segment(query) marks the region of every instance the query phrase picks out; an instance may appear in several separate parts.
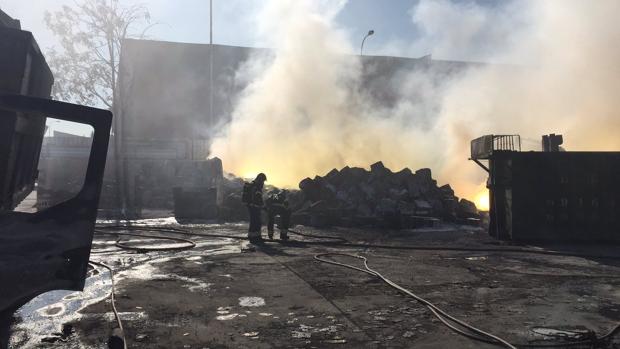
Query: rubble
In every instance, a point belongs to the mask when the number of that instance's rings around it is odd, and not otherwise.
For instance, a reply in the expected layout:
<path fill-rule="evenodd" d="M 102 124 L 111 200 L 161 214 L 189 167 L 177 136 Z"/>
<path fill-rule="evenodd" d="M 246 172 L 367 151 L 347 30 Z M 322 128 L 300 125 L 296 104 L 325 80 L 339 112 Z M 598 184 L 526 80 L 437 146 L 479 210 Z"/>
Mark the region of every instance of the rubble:
<path fill-rule="evenodd" d="M 338 225 L 343 226 L 382 226 L 390 228 L 409 228 L 425 225 L 432 225 L 438 220 L 468 223 L 479 222 L 480 216 L 475 204 L 469 200 L 457 198 L 449 184 L 438 186 L 437 181 L 432 178 L 431 170 L 427 168 L 419 169 L 415 173 L 406 168 L 394 173 L 380 161 L 371 165 L 369 171 L 362 168 L 346 166 L 340 170 L 334 169 L 322 177 L 306 178 L 299 183 L 300 192 L 293 193 L 291 200 L 295 210 L 294 219 L 296 223 L 318 226 Z"/>
<path fill-rule="evenodd" d="M 407 168 L 394 172 L 379 161 L 371 165 L 369 171 L 363 168 L 346 166 L 339 170 L 335 168 L 323 176 L 302 179 L 299 185 L 299 190 L 289 190 L 289 205 L 293 211 L 293 223 L 318 227 L 333 226 L 372 226 L 399 229 L 433 225 L 440 220 L 470 224 L 478 224 L 481 217 L 474 203 L 465 199 L 458 198 L 449 184 L 438 186 L 437 181 L 433 179 L 431 169 L 423 168 L 414 172 Z M 179 198 L 183 196 L 188 199 L 176 207 L 193 208 L 182 210 L 188 212 L 198 210 L 209 212 L 208 217 L 224 222 L 247 220 L 247 209 L 241 200 L 241 196 L 244 180 L 231 174 L 224 174 L 218 166 L 217 194 L 211 192 L 209 203 L 212 209 L 217 195 L 217 213 L 211 209 L 192 207 L 192 194 L 178 192 L 174 194 Z M 265 194 L 277 188 L 270 186 L 265 186 Z"/>

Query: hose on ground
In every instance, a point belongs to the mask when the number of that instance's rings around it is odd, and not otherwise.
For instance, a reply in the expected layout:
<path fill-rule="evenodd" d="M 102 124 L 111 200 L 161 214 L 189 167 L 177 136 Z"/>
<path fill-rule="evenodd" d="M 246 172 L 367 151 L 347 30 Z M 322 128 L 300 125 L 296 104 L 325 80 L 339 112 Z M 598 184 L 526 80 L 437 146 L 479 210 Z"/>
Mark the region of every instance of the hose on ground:
<path fill-rule="evenodd" d="M 495 342 L 500 343 L 507 348 L 514 349 L 517 348 L 507 341 L 499 337 L 479 329 L 469 324 L 450 315 L 433 304 L 429 301 L 417 295 L 393 282 L 368 266 L 368 261 L 366 257 L 351 254 L 341 253 L 324 253 L 315 255 L 314 259 L 320 262 L 331 264 L 363 272 L 381 279 L 387 284 L 412 297 L 424 305 L 443 323 L 455 332 L 473 339 L 479 339 L 478 335 L 488 338 L 485 342 Z M 361 259 L 366 269 L 364 269 L 347 264 L 329 260 L 321 257 L 328 257 L 331 256 L 340 256 Z M 444 316 L 454 322 L 475 334 L 470 334 L 456 327 L 446 320 Z"/>
<path fill-rule="evenodd" d="M 100 233 L 115 235 L 119 236 L 116 242 L 117 247 L 141 251 L 182 250 L 194 247 L 196 242 L 186 239 L 161 236 L 157 235 L 137 234 L 117 231 L 156 231 L 182 235 L 247 240 L 247 236 L 198 232 L 172 227 L 157 227 L 137 225 L 100 225 L 96 231 Z M 340 253 L 315 254 L 314 259 L 322 262 L 340 266 L 367 273 L 380 278 L 389 285 L 423 303 L 438 319 L 452 330 L 472 339 L 488 343 L 502 345 L 508 348 L 514 348 L 515 346 L 498 337 L 474 327 L 450 315 L 430 302 L 418 296 L 388 279 L 368 266 L 366 257 Z M 353 243 L 341 237 L 303 233 L 293 230 L 288 231 L 293 234 L 312 239 L 322 239 L 331 241 L 295 241 L 294 243 L 309 245 L 367 248 L 432 251 L 485 252 L 516 253 L 589 258 L 612 259 L 620 259 L 620 256 L 587 254 L 546 250 L 538 250 L 522 248 L 492 248 L 408 245 L 389 245 L 362 243 Z M 122 235 L 172 240 L 187 243 L 185 246 L 160 248 L 147 248 L 128 246 L 119 242 Z M 609 333 L 597 339 L 572 342 L 541 344 L 520 344 L 516 346 L 526 348 L 531 347 L 563 347 L 594 344 L 607 341 L 620 331 L 620 322 Z M 362 259 L 366 269 L 359 268 L 354 266 L 320 258 L 330 255 L 334 256 L 338 255 Z M 271 239 L 265 241 L 277 241 Z"/>
<path fill-rule="evenodd" d="M 558 251 L 526 248 L 516 248 L 512 247 L 502 248 L 475 247 L 440 246 L 418 245 L 391 245 L 367 243 L 357 243 L 351 242 L 344 238 L 322 235 L 318 235 L 303 233 L 293 230 L 288 230 L 293 234 L 316 239 L 328 239 L 333 241 L 303 241 L 297 240 L 289 242 L 304 245 L 334 246 L 343 247 L 368 248 L 402 250 L 437 251 L 471 252 L 504 253 L 530 254 L 556 256 L 601 259 L 620 260 L 620 256 L 616 255 L 601 255 Z M 98 225 L 96 231 L 105 230 L 110 231 L 124 230 L 155 231 L 174 233 L 181 235 L 235 239 L 238 240 L 248 240 L 247 236 L 238 236 L 226 234 L 206 233 L 196 232 L 185 229 L 170 227 L 155 227 L 139 225 Z M 265 241 L 278 241 L 280 240 L 265 239 Z M 164 238 L 159 235 L 158 238 Z"/>
<path fill-rule="evenodd" d="M 139 234 L 126 232 L 108 231 L 100 229 L 95 229 L 96 233 L 118 236 L 115 242 L 115 246 L 122 249 L 141 252 L 164 251 L 177 251 L 190 249 L 195 247 L 196 243 L 193 241 L 188 239 L 148 234 Z M 176 243 L 181 243 L 181 245 L 175 246 L 158 247 L 146 246 L 133 246 L 122 242 L 122 236 L 130 236 L 163 240 L 173 241 Z M 152 229 L 146 228 L 134 228 L 133 231 L 146 231 Z M 102 251 L 93 251 L 96 253 L 112 252 L 108 250 Z"/>
<path fill-rule="evenodd" d="M 344 253 L 322 253 L 314 255 L 314 259 L 320 262 L 334 265 L 366 273 L 379 278 L 388 285 L 413 298 L 425 306 L 445 325 L 453 331 L 459 334 L 475 340 L 491 344 L 500 345 L 509 348 L 542 348 L 565 347 L 602 344 L 611 339 L 616 333 L 620 332 L 620 322 L 610 331 L 606 334 L 600 337 L 588 340 L 558 343 L 526 344 L 512 344 L 505 340 L 497 336 L 484 331 L 473 326 L 451 315 L 439 308 L 431 302 L 417 295 L 389 279 L 377 271 L 369 267 L 367 257 Z M 364 269 L 356 266 L 331 260 L 325 258 L 331 256 L 340 256 L 359 259 L 363 261 Z"/>
<path fill-rule="evenodd" d="M 124 349 L 127 349 L 127 344 L 124 331 L 122 322 L 116 307 L 115 294 L 115 286 L 114 273 L 112 268 L 104 263 L 95 261 L 89 260 L 89 264 L 102 267 L 108 270 L 110 274 L 111 284 L 111 288 L 110 299 L 113 312 L 119 329 L 122 337 L 123 345 Z"/>

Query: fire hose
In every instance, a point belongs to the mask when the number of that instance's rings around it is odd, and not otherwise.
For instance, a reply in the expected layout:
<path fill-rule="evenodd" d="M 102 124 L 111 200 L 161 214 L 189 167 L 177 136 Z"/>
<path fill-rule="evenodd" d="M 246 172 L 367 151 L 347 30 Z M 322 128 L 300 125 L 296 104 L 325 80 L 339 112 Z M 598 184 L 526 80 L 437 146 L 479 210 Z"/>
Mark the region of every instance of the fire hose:
<path fill-rule="evenodd" d="M 429 301 L 419 296 L 389 279 L 377 271 L 369 267 L 367 258 L 362 256 L 342 253 L 324 253 L 315 255 L 314 259 L 320 262 L 339 266 L 366 273 L 379 278 L 390 286 L 422 303 L 445 325 L 456 333 L 475 340 L 512 349 L 521 348 L 545 348 L 578 346 L 589 345 L 600 345 L 612 339 L 620 330 L 620 323 L 603 336 L 587 340 L 570 342 L 542 344 L 512 344 L 504 339 L 475 327 L 447 313 Z M 155 231 L 182 235 L 247 240 L 247 236 L 238 236 L 223 234 L 196 232 L 184 229 L 169 227 L 156 227 L 133 225 L 104 225 L 98 227 L 95 231 L 102 234 L 118 235 L 115 245 L 120 248 L 141 252 L 160 251 L 174 251 L 190 249 L 197 245 L 192 240 L 158 235 L 129 233 L 126 231 Z M 411 250 L 434 251 L 494 252 L 517 253 L 590 258 L 620 259 L 620 256 L 604 255 L 596 255 L 545 250 L 538 250 L 523 248 L 486 248 L 464 247 L 405 245 L 395 246 L 389 245 L 362 243 L 353 243 L 342 237 L 337 237 L 304 233 L 293 230 L 288 231 L 293 234 L 308 238 L 319 239 L 319 241 L 295 241 L 296 244 L 348 247 Z M 186 244 L 181 246 L 163 247 L 135 247 L 120 242 L 122 235 L 169 240 Z M 364 269 L 352 265 L 322 258 L 330 256 L 341 256 L 363 260 Z M 117 321 L 121 326 L 120 319 L 117 315 Z M 277 241 L 272 239 L 266 239 L 266 241 Z M 114 301 L 112 297 L 113 308 L 115 309 Z"/>
<path fill-rule="evenodd" d="M 107 269 L 110 274 L 111 284 L 111 289 L 110 298 L 111 304 L 115 319 L 116 320 L 122 341 L 123 349 L 127 349 L 127 346 L 123 326 L 121 319 L 116 307 L 115 296 L 115 288 L 114 273 L 112 268 L 104 263 L 90 260 L 89 263 L 93 266 L 99 266 Z"/>
<path fill-rule="evenodd" d="M 367 257 L 343 253 L 322 253 L 314 256 L 314 259 L 320 262 L 334 265 L 366 273 L 373 276 L 377 277 L 390 286 L 420 302 L 430 310 L 434 316 L 450 329 L 455 332 L 466 337 L 479 341 L 491 344 L 498 345 L 513 349 L 519 348 L 542 348 L 565 347 L 589 345 L 601 345 L 612 339 L 614 335 L 620 331 L 620 322 L 613 329 L 603 336 L 588 340 L 558 343 L 538 344 L 512 344 L 506 340 L 475 327 L 447 313 L 429 301 L 419 296 L 407 289 L 397 284 L 369 266 Z M 353 265 L 330 260 L 323 257 L 340 256 L 359 259 L 363 261 L 364 268 L 357 267 Z"/>

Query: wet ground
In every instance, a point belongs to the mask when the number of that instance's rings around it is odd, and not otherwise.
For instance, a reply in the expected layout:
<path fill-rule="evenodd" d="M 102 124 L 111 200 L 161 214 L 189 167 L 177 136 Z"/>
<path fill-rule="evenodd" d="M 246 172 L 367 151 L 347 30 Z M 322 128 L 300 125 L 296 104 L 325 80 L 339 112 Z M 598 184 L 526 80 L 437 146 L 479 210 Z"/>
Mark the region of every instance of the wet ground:
<path fill-rule="evenodd" d="M 272 243 L 251 250 L 245 242 L 231 238 L 190 237 L 198 246 L 186 251 L 141 253 L 115 248 L 115 236 L 96 235 L 92 259 L 114 267 L 117 286 L 117 307 L 124 324 L 129 347 L 140 348 L 473 348 L 492 347 L 457 335 L 445 327 L 423 306 L 370 275 L 315 261 L 313 255 L 325 252 L 343 252 L 366 256 L 374 269 L 458 317 L 515 343 L 540 342 L 556 343 L 561 340 L 585 338 L 593 332 L 599 335 L 606 333 L 620 320 L 620 260 L 493 252 L 425 251 Z M 54 291 L 41 296 L 19 309 L 10 344 L 16 348 L 105 348 L 108 337 L 115 324 L 108 296 L 111 286 L 108 270 L 96 268 L 90 272 L 85 292 Z M 351 241 L 395 245 L 429 245 L 497 248 L 499 244 L 478 229 L 445 225 L 441 228 L 393 232 L 345 229 L 317 230 L 300 227 L 304 232 L 343 237 Z M 194 232 L 223 234 L 232 237 L 245 235 L 245 225 L 183 225 Z M 618 246 L 578 246 L 584 252 L 620 255 Z M 124 243 L 152 246 L 172 243 L 125 236 Z M 137 222 L 141 224 L 180 226 L 170 219 Z M 343 262 L 360 264 L 356 260 L 338 259 Z M 313 239 L 291 236 L 303 240 Z"/>

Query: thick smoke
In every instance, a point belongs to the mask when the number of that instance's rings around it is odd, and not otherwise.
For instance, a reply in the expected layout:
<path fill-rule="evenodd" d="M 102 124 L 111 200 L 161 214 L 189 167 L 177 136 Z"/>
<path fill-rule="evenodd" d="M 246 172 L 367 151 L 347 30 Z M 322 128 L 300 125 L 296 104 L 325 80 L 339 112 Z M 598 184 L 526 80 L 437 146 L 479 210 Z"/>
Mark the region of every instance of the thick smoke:
<path fill-rule="evenodd" d="M 260 18 L 261 30 L 272 35 L 273 56 L 253 58 L 238 75 L 251 82 L 240 97 L 226 132 L 213 144 L 213 154 L 223 158 L 227 170 L 245 177 L 263 170 L 272 184 L 294 187 L 304 177 L 324 173 L 337 166 L 366 166 L 380 159 L 392 169 L 431 167 L 441 182 L 452 184 L 460 195 L 472 198 L 481 190 L 486 174 L 467 160 L 470 140 L 484 134 L 522 134 L 525 144 L 549 132 L 564 133 L 566 148 L 574 150 L 618 150 L 620 145 L 617 90 L 620 84 L 619 30 L 616 21 L 620 3 L 614 0 L 587 2 L 578 0 L 554 1 L 516 1 L 493 7 L 483 7 L 471 2 L 452 3 L 446 0 L 422 0 L 411 10 L 412 20 L 423 36 L 402 49 L 408 51 L 424 48 L 443 59 L 484 61 L 492 63 L 471 69 L 439 85 L 432 83 L 436 77 L 419 71 L 403 72 L 398 80 L 399 101 L 388 108 L 363 92 L 362 65 L 344 31 L 336 26 L 333 19 L 344 3 L 325 5 L 310 1 L 268 1 Z"/>
<path fill-rule="evenodd" d="M 570 0 L 560 2 L 546 1 L 514 2 L 513 9 L 527 15 L 525 27 L 515 27 L 515 32 L 507 42 L 511 45 L 496 44 L 504 51 L 498 51 L 492 59 L 497 62 L 507 62 L 513 65 L 491 65 L 483 69 L 475 70 L 453 83 L 445 93 L 437 125 L 448 132 L 447 161 L 442 168 L 442 179 L 452 182 L 463 195 L 469 195 L 484 177 L 482 171 L 474 171 L 463 161 L 468 155 L 467 141 L 482 134 L 521 134 L 526 144 L 529 139 L 538 142 L 542 134 L 553 132 L 565 134 L 565 147 L 569 150 L 620 150 L 620 140 L 617 136 L 620 124 L 619 114 L 620 100 L 616 97 L 620 82 L 620 51 L 614 43 L 620 39 L 620 32 L 615 15 L 620 9 L 620 2 L 612 0 L 589 2 Z"/>

